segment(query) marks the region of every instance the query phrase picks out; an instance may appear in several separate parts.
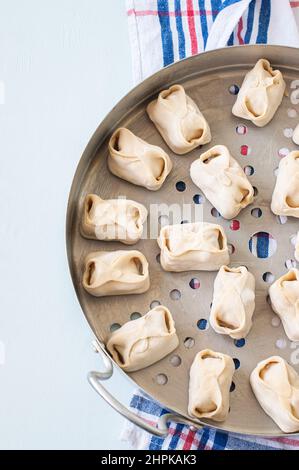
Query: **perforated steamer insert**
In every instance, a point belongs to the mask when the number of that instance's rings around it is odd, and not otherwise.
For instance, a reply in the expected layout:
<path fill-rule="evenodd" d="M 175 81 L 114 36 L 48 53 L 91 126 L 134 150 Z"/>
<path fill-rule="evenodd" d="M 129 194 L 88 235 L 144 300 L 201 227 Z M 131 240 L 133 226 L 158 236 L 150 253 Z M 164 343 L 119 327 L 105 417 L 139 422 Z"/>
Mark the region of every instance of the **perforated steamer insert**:
<path fill-rule="evenodd" d="M 204 421 L 211 426 L 234 432 L 269 435 L 282 434 L 274 422 L 263 412 L 253 395 L 249 383 L 249 375 L 259 361 L 271 355 L 279 354 L 293 365 L 299 373 L 299 366 L 295 364 L 297 346 L 299 360 L 299 347 L 288 340 L 278 319 L 268 304 L 267 293 L 270 283 L 296 264 L 294 260 L 294 236 L 299 228 L 299 222 L 293 218 L 279 218 L 270 212 L 270 203 L 279 161 L 290 151 L 299 148 L 291 141 L 292 130 L 299 121 L 299 108 L 296 91 L 299 81 L 299 50 L 291 48 L 272 46 L 244 46 L 214 51 L 198 55 L 168 67 L 143 82 L 118 103 L 98 128 L 89 143 L 79 163 L 70 193 L 67 217 L 67 245 L 70 270 L 79 301 L 91 328 L 99 341 L 104 344 L 112 329 L 147 312 L 158 303 L 168 306 L 173 316 L 181 343 L 175 352 L 148 368 L 127 375 L 143 390 L 178 415 L 177 420 L 189 418 L 187 412 L 189 369 L 196 353 L 201 349 L 208 348 L 229 354 L 235 359 L 236 370 L 231 389 L 229 418 L 222 424 Z M 244 265 L 256 276 L 256 307 L 252 329 L 246 339 L 235 341 L 229 337 L 217 334 L 210 328 L 208 321 L 216 273 L 203 272 L 169 273 L 163 271 L 159 263 L 157 240 L 145 239 L 130 248 L 116 242 L 103 242 L 87 240 L 81 237 L 79 227 L 83 201 L 86 193 L 97 193 L 104 199 L 125 196 L 149 206 L 154 203 L 202 205 L 204 221 L 222 224 L 227 235 L 231 253 L 231 266 Z M 224 221 L 192 182 L 189 175 L 190 164 L 204 151 L 216 144 L 226 145 L 245 171 L 255 189 L 254 203 L 241 212 L 236 220 Z M 184 156 L 176 156 L 166 145 L 145 112 L 147 103 L 162 90 L 178 82 L 195 101 L 209 122 L 212 134 L 211 143 Z M 145 294 L 102 298 L 95 298 L 83 290 L 81 283 L 84 259 L 87 253 L 96 250 L 134 249 L 142 251 L 150 264 L 151 289 Z M 161 190 L 154 192 L 130 184 L 112 175 L 107 169 L 108 141 L 113 131 L 120 126 L 128 128 L 142 138 L 165 149 L 174 163 L 174 167 Z M 289 96 L 285 97 L 273 120 L 264 129 L 232 116 L 231 109 L 245 74 L 259 58 L 266 58 L 283 73 Z M 259 247 L 265 238 L 270 238 L 268 258 L 258 258 Z M 160 217 L 160 223 L 165 222 L 165 217 Z M 106 396 L 110 404 L 114 400 Z M 200 421 L 192 420 L 198 426 Z"/>

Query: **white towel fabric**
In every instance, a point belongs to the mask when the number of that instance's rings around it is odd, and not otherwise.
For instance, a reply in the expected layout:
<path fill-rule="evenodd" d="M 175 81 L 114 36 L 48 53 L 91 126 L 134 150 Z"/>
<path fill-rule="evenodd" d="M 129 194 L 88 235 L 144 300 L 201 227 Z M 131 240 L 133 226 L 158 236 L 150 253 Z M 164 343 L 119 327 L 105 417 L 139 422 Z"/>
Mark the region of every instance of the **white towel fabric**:
<path fill-rule="evenodd" d="M 231 45 L 264 43 L 285 45 L 299 47 L 299 1 L 279 0 L 127 0 L 127 10 L 133 65 L 133 77 L 136 84 L 163 67 L 175 61 L 203 51 Z"/>

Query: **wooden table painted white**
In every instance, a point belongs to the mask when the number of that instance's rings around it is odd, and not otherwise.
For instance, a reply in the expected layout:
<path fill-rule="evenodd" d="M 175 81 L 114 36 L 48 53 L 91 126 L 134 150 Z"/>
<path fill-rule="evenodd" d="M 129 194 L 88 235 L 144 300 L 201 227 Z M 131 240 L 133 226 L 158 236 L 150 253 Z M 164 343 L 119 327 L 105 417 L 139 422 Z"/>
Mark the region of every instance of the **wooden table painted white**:
<path fill-rule="evenodd" d="M 0 225 L 1 240 L 0 249 L 1 283 L 0 308 L 0 449 L 19 449 L 119 449 L 127 446 L 118 440 L 123 420 L 98 397 L 86 381 L 87 371 L 102 367 L 99 359 L 91 350 L 92 335 L 77 302 L 68 271 L 65 249 L 65 216 L 68 193 L 77 163 L 91 135 L 101 120 L 117 101 L 131 88 L 131 62 L 124 0 L 26 0 L 0 0 L 0 208 L 1 212 Z M 124 402 L 128 402 L 132 386 L 117 374 L 107 386 Z"/>

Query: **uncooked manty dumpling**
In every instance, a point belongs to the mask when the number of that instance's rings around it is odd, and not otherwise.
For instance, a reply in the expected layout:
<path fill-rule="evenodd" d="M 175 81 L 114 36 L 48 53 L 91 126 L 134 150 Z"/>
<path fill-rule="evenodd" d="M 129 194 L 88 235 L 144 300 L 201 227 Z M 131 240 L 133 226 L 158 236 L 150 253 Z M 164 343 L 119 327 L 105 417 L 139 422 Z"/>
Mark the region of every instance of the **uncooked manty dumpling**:
<path fill-rule="evenodd" d="M 189 395 L 188 413 L 192 416 L 200 419 L 205 418 L 220 422 L 226 420 L 229 410 L 229 400 L 230 388 L 235 368 L 234 363 L 231 357 L 221 353 L 207 349 L 199 352 L 195 357 L 190 370 Z"/>
<path fill-rule="evenodd" d="M 246 337 L 250 330 L 252 325 L 252 318 L 255 307 L 255 277 L 243 266 L 234 268 L 230 268 L 226 266 L 222 266 L 217 275 L 214 284 L 214 291 L 210 316 L 210 323 L 213 329 L 218 333 L 228 335 L 234 339 L 238 339 Z"/>
<path fill-rule="evenodd" d="M 273 117 L 282 100 L 285 90 L 286 85 L 280 71 L 272 69 L 269 62 L 265 59 L 259 59 L 253 69 L 248 72 L 245 77 L 232 110 L 232 112 L 235 116 L 250 120 L 258 127 L 264 127 Z"/>
<path fill-rule="evenodd" d="M 148 263 L 144 255 L 140 252 L 136 250 L 126 251 L 119 250 L 110 252 L 101 251 L 90 253 L 85 260 L 85 268 L 83 276 L 83 286 L 87 292 L 98 297 L 111 295 L 134 294 L 140 294 L 146 292 L 150 286 Z"/>
<path fill-rule="evenodd" d="M 174 153 L 181 154 L 185 154 L 189 152 L 200 145 L 206 144 L 211 141 L 211 135 L 209 126 L 206 120 L 196 104 L 185 92 L 184 88 L 180 85 L 172 85 L 169 89 L 161 91 L 157 99 L 149 103 L 147 110 L 149 117 L 153 122 L 163 138 Z"/>
<path fill-rule="evenodd" d="M 114 199 L 104 200 L 94 194 L 89 194 L 85 197 L 81 227 L 81 234 L 86 238 L 105 241 L 111 241 L 116 240 L 128 245 L 136 243 L 141 237 L 143 232 L 143 224 L 147 217 L 147 210 L 143 205 L 131 200 L 123 199 Z"/>
<path fill-rule="evenodd" d="M 284 359 L 279 356 L 272 356 L 258 364 L 251 374 L 250 381 L 253 391 L 259 403 L 263 409 L 275 422 L 279 426 L 283 432 L 290 433 L 299 431 L 299 377 L 297 373 Z"/>
<path fill-rule="evenodd" d="M 299 145 L 299 125 L 298 123 L 294 130 L 293 134 L 292 139 L 295 144 Z"/>
<path fill-rule="evenodd" d="M 164 270 L 177 272 L 197 270 L 210 271 L 218 270 L 222 265 L 229 263 L 229 255 L 226 236 L 223 229 L 220 225 L 202 222 L 191 223 L 172 225 L 162 227 L 158 239 L 158 243 L 161 250 L 160 262 Z"/>
<path fill-rule="evenodd" d="M 271 305 L 274 311 L 281 319 L 286 334 L 291 341 L 299 341 L 299 271 L 296 269 L 291 269 L 290 271 L 282 276 L 270 286 L 269 291 Z"/>
<path fill-rule="evenodd" d="M 151 310 L 145 315 L 136 320 L 127 322 L 119 329 L 113 332 L 108 340 L 106 347 L 119 366 L 126 371 L 134 371 L 142 369 L 160 360 L 177 348 L 179 341 L 177 336 L 174 322 L 170 312 L 165 306 L 160 305 Z"/>
<path fill-rule="evenodd" d="M 203 154 L 191 164 L 190 173 L 192 181 L 202 190 L 206 197 L 222 216 L 227 219 L 231 219 L 237 216 L 239 212 L 253 201 L 254 190 L 243 170 L 239 164 L 230 154 L 229 150 L 224 145 L 216 145 Z"/>
<path fill-rule="evenodd" d="M 109 146 L 108 167 L 113 174 L 136 185 L 141 186 L 153 191 L 160 189 L 172 168 L 172 163 L 169 157 L 163 149 L 157 146 L 149 144 L 125 128 L 119 128 L 113 134 L 109 142 Z"/>
<path fill-rule="evenodd" d="M 282 158 L 279 165 L 276 183 L 272 197 L 271 208 L 272 212 L 277 215 L 290 216 L 299 218 L 299 151 L 293 151 L 283 158 Z"/>

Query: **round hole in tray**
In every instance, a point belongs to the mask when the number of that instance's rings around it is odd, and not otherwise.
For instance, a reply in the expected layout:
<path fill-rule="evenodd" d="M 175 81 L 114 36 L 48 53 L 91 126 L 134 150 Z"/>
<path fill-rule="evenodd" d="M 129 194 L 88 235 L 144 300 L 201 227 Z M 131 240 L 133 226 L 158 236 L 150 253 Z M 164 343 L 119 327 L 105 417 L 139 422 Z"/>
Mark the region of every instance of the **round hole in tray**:
<path fill-rule="evenodd" d="M 137 319 L 141 317 L 141 314 L 138 312 L 133 312 L 130 316 L 130 318 L 132 321 Z"/>
<path fill-rule="evenodd" d="M 289 270 L 293 268 L 296 268 L 297 264 L 295 260 L 293 259 L 287 259 L 285 262 L 285 267 Z"/>
<path fill-rule="evenodd" d="M 235 390 L 236 386 L 234 382 L 232 381 L 230 388 L 230 392 L 233 392 Z"/>
<path fill-rule="evenodd" d="M 160 385 L 166 385 L 168 381 L 168 378 L 166 374 L 160 373 L 158 374 L 157 375 L 155 379 L 157 384 Z"/>
<path fill-rule="evenodd" d="M 186 349 L 190 349 L 194 347 L 195 343 L 195 342 L 194 338 L 190 337 L 186 337 L 184 341 L 184 345 Z"/>
<path fill-rule="evenodd" d="M 233 95 L 237 95 L 239 93 L 239 89 L 238 85 L 234 84 L 232 84 L 231 86 L 230 84 L 228 91 L 229 89 L 229 93 Z"/>
<path fill-rule="evenodd" d="M 246 175 L 247 176 L 251 176 L 253 175 L 255 171 L 253 166 L 249 165 L 248 165 L 244 167 L 244 171 Z"/>
<path fill-rule="evenodd" d="M 160 263 L 160 259 L 161 255 L 159 252 L 156 256 L 156 259 L 157 263 L 161 264 Z"/>
<path fill-rule="evenodd" d="M 260 218 L 262 215 L 262 210 L 259 208 L 253 208 L 251 211 L 251 215 L 256 218 Z"/>
<path fill-rule="evenodd" d="M 276 215 L 276 220 L 280 225 L 284 225 L 286 222 L 287 224 L 288 218 L 287 216 L 279 215 L 277 217 Z"/>
<path fill-rule="evenodd" d="M 277 242 L 271 234 L 267 232 L 260 231 L 255 233 L 250 237 L 249 242 L 249 250 L 255 257 L 263 259 L 271 257 L 276 252 L 277 246 Z"/>
<path fill-rule="evenodd" d="M 204 200 L 204 197 L 200 194 L 195 194 L 193 197 L 193 202 L 196 204 L 203 204 Z"/>
<path fill-rule="evenodd" d="M 189 283 L 189 286 L 193 289 L 195 290 L 200 288 L 200 282 L 198 278 L 192 278 Z"/>
<path fill-rule="evenodd" d="M 280 148 L 278 149 L 278 153 L 279 157 L 283 158 L 284 157 L 289 154 L 289 149 L 285 147 Z"/>
<path fill-rule="evenodd" d="M 275 344 L 275 346 L 279 349 L 285 349 L 287 345 L 287 341 L 283 338 L 278 338 Z"/>
<path fill-rule="evenodd" d="M 275 277 L 271 272 L 266 272 L 264 273 L 263 273 L 262 277 L 263 281 L 267 283 L 271 283 L 272 285 L 273 281 L 274 283 Z"/>
<path fill-rule="evenodd" d="M 289 108 L 288 107 L 287 112 L 288 117 L 293 118 L 297 117 L 297 111 L 293 108 Z"/>
<path fill-rule="evenodd" d="M 236 231 L 240 229 L 240 221 L 235 219 L 231 221 L 230 225 L 230 229 L 234 231 Z"/>
<path fill-rule="evenodd" d="M 161 303 L 159 300 L 153 300 L 150 304 L 150 309 L 152 309 L 162 304 Z"/>
<path fill-rule="evenodd" d="M 228 250 L 230 255 L 234 254 L 235 250 L 235 248 L 233 244 L 229 243 L 228 244 Z"/>
<path fill-rule="evenodd" d="M 279 327 L 281 323 L 281 321 L 279 317 L 278 316 L 274 316 L 271 320 L 271 325 L 274 327 Z"/>
<path fill-rule="evenodd" d="M 296 244 L 297 236 L 297 232 L 296 234 L 292 234 L 290 237 L 290 241 L 293 246 L 297 245 Z"/>
<path fill-rule="evenodd" d="M 181 296 L 181 292 L 177 289 L 174 289 L 170 291 L 170 298 L 175 301 L 180 300 Z"/>
<path fill-rule="evenodd" d="M 283 131 L 283 135 L 287 138 L 291 138 L 293 135 L 293 129 L 291 128 L 285 128 Z"/>
<path fill-rule="evenodd" d="M 179 181 L 176 183 L 176 187 L 177 191 L 182 192 L 186 190 L 186 183 L 183 181 Z"/>
<path fill-rule="evenodd" d="M 240 154 L 243 156 L 249 156 L 251 152 L 251 148 L 248 145 L 244 144 L 246 145 L 241 145 L 240 150 Z"/>
<path fill-rule="evenodd" d="M 197 325 L 198 329 L 203 330 L 209 329 L 208 328 L 208 321 L 205 319 L 200 319 L 199 321 L 198 319 Z"/>
<path fill-rule="evenodd" d="M 234 342 L 235 346 L 239 348 L 243 347 L 244 346 L 246 342 L 244 338 L 240 338 L 242 339 L 235 339 Z"/>
<path fill-rule="evenodd" d="M 257 197 L 258 193 L 258 189 L 254 186 L 253 185 L 254 197 Z"/>
<path fill-rule="evenodd" d="M 238 368 L 239 370 L 240 364 L 240 360 L 237 358 L 233 358 L 234 363 L 236 371 Z"/>
<path fill-rule="evenodd" d="M 110 331 L 111 333 L 119 329 L 120 327 L 121 329 L 121 325 L 118 323 L 114 323 L 110 325 Z"/>
<path fill-rule="evenodd" d="M 239 135 L 243 135 L 247 134 L 248 129 L 247 126 L 241 124 L 237 126 L 236 127 L 236 133 Z"/>
<path fill-rule="evenodd" d="M 217 210 L 217 209 L 213 207 L 211 210 L 211 215 L 216 218 L 222 217 L 221 216 L 221 215 Z"/>
<path fill-rule="evenodd" d="M 170 362 L 173 367 L 179 367 L 181 365 L 182 361 L 180 356 L 178 355 L 174 355 L 170 357 Z"/>

